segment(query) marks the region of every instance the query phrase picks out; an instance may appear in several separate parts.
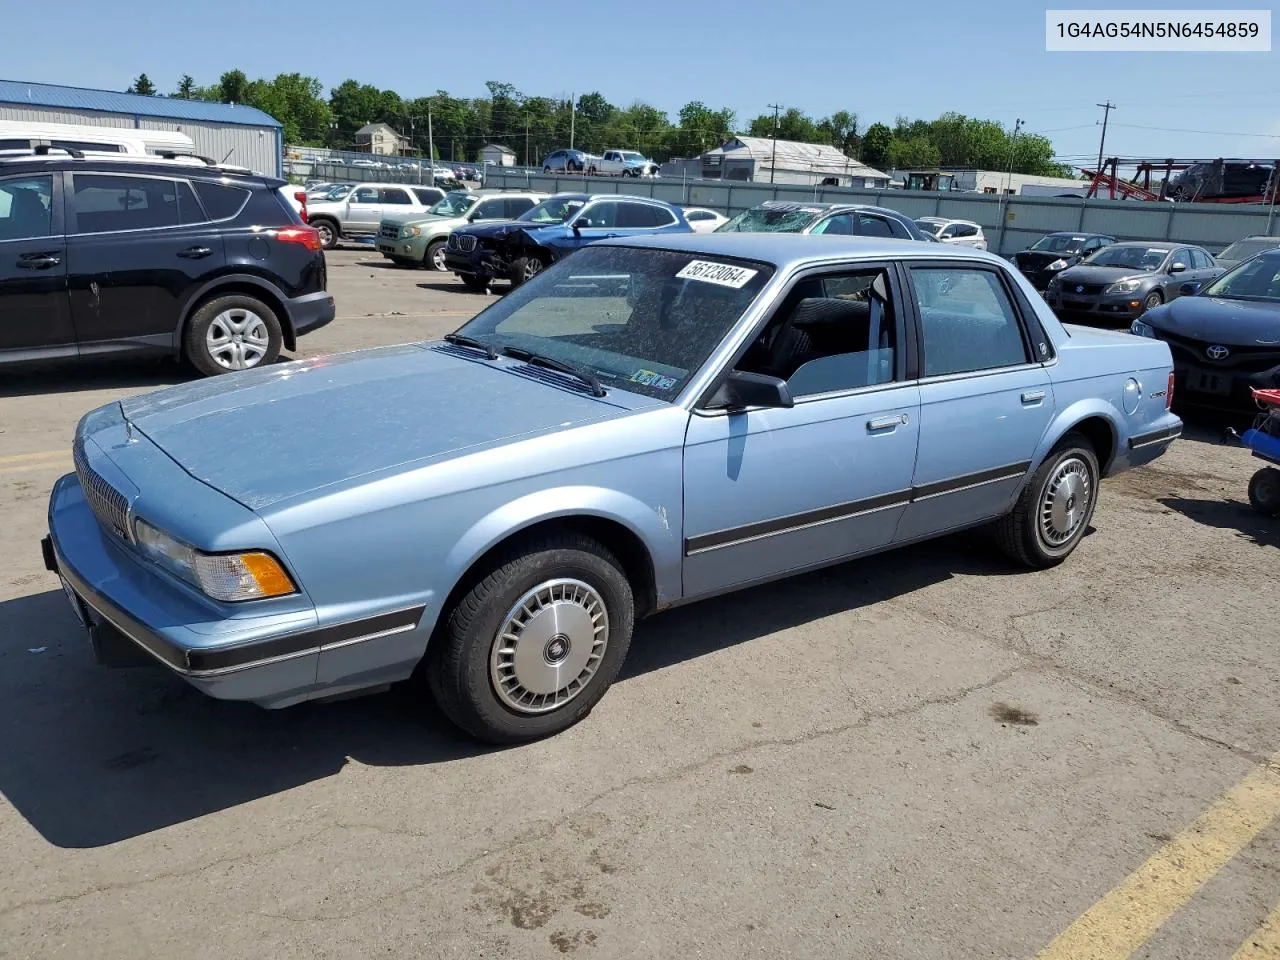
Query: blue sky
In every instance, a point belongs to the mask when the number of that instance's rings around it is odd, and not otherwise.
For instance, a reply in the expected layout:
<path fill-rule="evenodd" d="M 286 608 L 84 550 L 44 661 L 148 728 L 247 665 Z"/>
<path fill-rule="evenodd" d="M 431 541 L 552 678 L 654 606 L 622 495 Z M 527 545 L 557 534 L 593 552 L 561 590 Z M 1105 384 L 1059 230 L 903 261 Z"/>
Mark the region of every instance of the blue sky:
<path fill-rule="evenodd" d="M 170 91 L 184 72 L 207 84 L 228 68 L 241 67 L 251 78 L 295 71 L 316 75 L 329 88 L 350 77 L 413 97 L 444 89 L 457 96 L 481 96 L 486 80 L 503 80 L 530 94 L 554 95 L 597 89 L 616 104 L 645 100 L 672 115 L 691 98 L 735 109 L 742 124 L 777 102 L 820 116 L 842 108 L 857 112 L 861 125 L 902 115 L 929 118 L 950 110 L 1012 124 L 1020 116 L 1028 130 L 1046 133 L 1063 159 L 1097 156 L 1101 101 L 1116 103 L 1106 141 L 1109 156 L 1280 157 L 1280 72 L 1276 53 L 1049 53 L 1044 50 L 1044 5 L 1021 0 L 869 2 L 854 0 L 730 0 L 710 5 L 681 0 L 646 0 L 642 3 L 592 2 L 544 6 L 498 0 L 385 7 L 342 0 L 283 3 L 270 0 L 222 0 L 214 5 L 129 0 L 62 0 L 54 6 L 18 3 L 5 13 L 7 36 L 49 38 L 38 43 L 4 45 L 3 78 L 122 89 L 144 70 L 162 91 Z M 1271 8 L 1271 4 L 1199 0 L 1199 8 Z M 51 28 L 50 13 L 69 29 Z M 1157 8 L 1130 0 L 1128 8 Z"/>

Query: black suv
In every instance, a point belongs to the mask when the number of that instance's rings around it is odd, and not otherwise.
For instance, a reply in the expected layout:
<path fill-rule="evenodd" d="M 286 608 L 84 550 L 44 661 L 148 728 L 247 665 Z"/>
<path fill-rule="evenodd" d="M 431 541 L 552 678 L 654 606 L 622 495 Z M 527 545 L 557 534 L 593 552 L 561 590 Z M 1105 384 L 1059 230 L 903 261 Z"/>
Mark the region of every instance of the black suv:
<path fill-rule="evenodd" d="M 283 347 L 295 350 L 297 337 L 334 320 L 334 300 L 326 291 L 326 265 L 317 232 L 305 224 L 286 196 L 286 182 L 197 159 L 87 156 L 74 150 L 0 158 L 0 364 L 105 355 L 164 355 L 184 357 L 203 374 L 212 375 L 274 362 Z"/>

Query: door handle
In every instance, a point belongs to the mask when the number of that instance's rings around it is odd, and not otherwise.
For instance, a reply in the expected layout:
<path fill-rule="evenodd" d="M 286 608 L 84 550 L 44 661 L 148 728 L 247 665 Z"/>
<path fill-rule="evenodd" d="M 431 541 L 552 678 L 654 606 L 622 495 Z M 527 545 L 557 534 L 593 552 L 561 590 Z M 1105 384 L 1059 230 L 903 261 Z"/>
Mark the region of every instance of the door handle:
<path fill-rule="evenodd" d="M 877 418 L 868 420 L 866 424 L 868 431 L 880 431 L 889 430 L 908 423 L 908 416 L 906 413 L 887 417 Z"/>
<path fill-rule="evenodd" d="M 1021 394 L 1021 401 L 1025 404 L 1032 404 L 1040 402 L 1045 398 L 1046 394 L 1045 390 L 1036 390 L 1032 391 L 1026 391 Z"/>
<path fill-rule="evenodd" d="M 51 253 L 39 253 L 35 254 L 27 254 L 20 256 L 17 262 L 17 267 L 27 269 L 47 269 L 61 263 L 61 258 Z"/>
<path fill-rule="evenodd" d="M 212 255 L 212 249 L 204 246 L 194 246 L 178 252 L 177 256 L 188 259 L 199 259 Z"/>

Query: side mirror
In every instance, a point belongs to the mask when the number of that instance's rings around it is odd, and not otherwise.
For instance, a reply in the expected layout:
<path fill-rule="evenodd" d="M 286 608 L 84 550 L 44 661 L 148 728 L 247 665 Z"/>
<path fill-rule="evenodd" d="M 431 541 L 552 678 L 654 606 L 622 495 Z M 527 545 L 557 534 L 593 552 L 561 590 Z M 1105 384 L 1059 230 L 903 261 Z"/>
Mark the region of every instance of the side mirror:
<path fill-rule="evenodd" d="M 1196 295 L 1200 290 L 1202 285 L 1198 282 L 1191 282 L 1183 283 L 1180 287 L 1180 295 Z"/>
<path fill-rule="evenodd" d="M 586 217 L 578 217 L 572 224 L 572 229 L 576 235 L 584 228 L 590 228 L 592 224 L 590 218 Z"/>
<path fill-rule="evenodd" d="M 794 406 L 794 402 L 784 381 L 776 377 L 743 371 L 733 370 L 711 398 L 709 407 L 734 411 L 749 407 L 790 408 Z"/>
<path fill-rule="evenodd" d="M 1187 265 L 1181 262 L 1174 262 L 1169 269 L 1170 274 L 1175 274 L 1183 272 L 1187 270 Z"/>

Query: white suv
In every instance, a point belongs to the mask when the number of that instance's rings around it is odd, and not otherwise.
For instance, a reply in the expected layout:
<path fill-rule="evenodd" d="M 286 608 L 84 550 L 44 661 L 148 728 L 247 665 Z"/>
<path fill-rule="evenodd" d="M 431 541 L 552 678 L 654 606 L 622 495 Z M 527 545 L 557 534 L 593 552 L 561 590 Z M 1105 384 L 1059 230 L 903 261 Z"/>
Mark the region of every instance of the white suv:
<path fill-rule="evenodd" d="M 981 225 L 971 221 L 957 220 L 935 217 L 923 217 L 915 219 L 916 224 L 940 242 L 956 245 L 972 247 L 981 250 L 987 250 L 988 245 Z"/>

